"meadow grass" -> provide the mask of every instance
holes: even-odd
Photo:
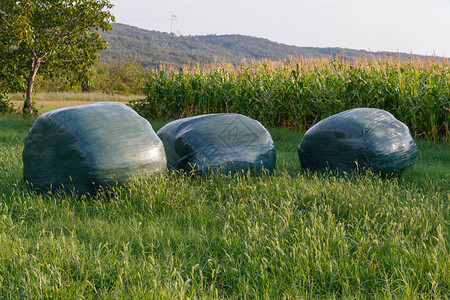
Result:
[[[128,95],[110,94],[99,92],[42,92],[34,94],[33,98],[36,102],[36,108],[40,114],[56,109],[64,107],[87,104],[106,101],[127,103],[127,102],[143,98],[145,97],[141,95]],[[25,98],[23,93],[14,93],[8,95],[8,99],[14,105],[15,109],[19,111],[22,109]]]
[[[416,165],[400,177],[382,178],[375,175],[312,173],[301,169],[296,150],[302,135],[299,131],[269,127],[277,149],[277,171],[272,175],[252,176],[246,174],[234,177],[219,175],[199,178],[177,173],[160,176],[133,179],[126,186],[112,188],[109,193],[88,199],[59,194],[49,196],[29,194],[23,181],[21,154],[24,138],[34,120],[17,117],[0,117],[0,298],[24,299],[29,298],[149,298],[265,298],[269,299],[290,298],[450,298],[450,194],[450,158],[448,145],[418,140],[419,156]],[[151,121],[157,131],[165,122]]]

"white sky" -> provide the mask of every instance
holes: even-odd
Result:
[[[171,31],[172,14],[176,14],[175,32],[182,35],[231,34],[240,34],[266,38],[270,40],[289,45],[319,47],[337,47],[375,51],[390,51],[450,57],[450,0],[244,0],[109,0],[115,6],[112,11],[118,22],[146,29],[167,32]]]

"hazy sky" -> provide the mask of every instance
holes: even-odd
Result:
[[[239,34],[266,38],[278,42],[290,45],[320,47],[337,47],[378,51],[393,51],[450,57],[450,0],[258,0],[110,0],[115,6],[112,11],[116,18],[116,22],[127,24],[150,30],[170,32],[172,27],[172,14],[176,15],[174,32],[182,35]]]

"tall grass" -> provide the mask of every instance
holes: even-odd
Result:
[[[203,113],[232,112],[240,113],[256,119],[268,126],[280,126],[305,130],[324,118],[347,109],[358,107],[371,107],[387,110],[409,127],[415,136],[422,136],[429,140],[450,142],[450,64],[444,60],[421,60],[412,58],[404,61],[387,58],[383,60],[374,60],[368,59],[349,62],[322,59],[310,60],[297,60],[281,62],[265,61],[237,66],[222,64],[200,68],[187,67],[176,70],[171,69],[152,72],[146,87],[146,99],[132,101],[131,106],[144,116],[151,118],[175,118]]]
[[[277,170],[273,175],[232,177],[220,175],[203,178],[174,173],[164,176],[134,179],[125,187],[112,189],[108,197],[102,195],[89,199],[58,194],[47,196],[29,194],[23,181],[21,155],[24,137],[34,120],[0,116],[0,299],[50,298],[67,299],[89,298],[150,299],[208,298],[261,299],[367,298],[448,299],[450,294],[450,182],[448,145],[418,140],[419,158],[415,166],[399,177],[383,179],[374,175],[339,175],[323,173],[311,173],[301,169],[295,149],[301,138],[300,132],[278,128],[269,128],[278,152]],[[152,122],[156,130],[165,123]]]

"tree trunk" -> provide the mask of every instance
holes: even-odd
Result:
[[[32,95],[33,91],[34,79],[30,78],[28,78],[27,81],[27,86],[26,99],[24,105],[24,111],[25,113],[25,109],[28,113],[32,113],[34,112],[34,108],[32,104]]]
[[[40,63],[40,59],[37,58],[32,60],[29,77],[25,77],[27,84],[26,101],[25,99],[24,105],[23,112],[33,113],[34,111],[33,103],[32,99],[34,80],[36,75],[39,68]]]

